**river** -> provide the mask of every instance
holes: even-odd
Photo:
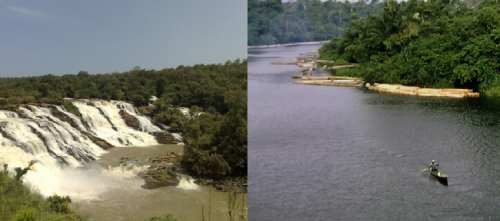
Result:
[[[317,86],[293,84],[291,77],[300,70],[295,66],[271,65],[272,61],[292,60],[301,53],[311,52],[318,49],[317,45],[249,50],[249,219],[257,221],[350,220],[500,220],[500,126],[499,103],[483,99],[465,100],[425,98],[380,94],[356,88]],[[449,187],[442,185],[421,170],[433,159],[439,162],[443,171],[449,175]]]

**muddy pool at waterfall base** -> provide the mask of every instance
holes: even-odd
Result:
[[[98,166],[105,168],[110,177],[116,177],[113,181],[113,185],[107,184],[108,188],[93,199],[78,200],[74,200],[72,206],[76,211],[85,216],[91,221],[142,221],[154,216],[159,216],[167,214],[171,214],[178,220],[193,221],[197,221],[201,220],[203,207],[206,212],[211,207],[212,220],[227,220],[227,193],[219,192],[210,187],[196,185],[188,180],[182,180],[178,186],[155,188],[157,189],[144,189],[140,187],[144,183],[141,178],[137,177],[137,171],[141,170],[141,166],[149,158],[163,154],[172,152],[181,153],[183,148],[181,145],[158,145],[147,147],[120,147],[114,148],[104,155],[97,162]],[[122,158],[137,162],[137,167],[125,169],[118,167]],[[96,182],[94,185],[98,186],[103,184]]]

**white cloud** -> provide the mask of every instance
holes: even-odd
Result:
[[[41,17],[45,16],[45,14],[39,11],[22,7],[14,6],[7,6],[7,9],[18,14],[29,16],[37,17]]]

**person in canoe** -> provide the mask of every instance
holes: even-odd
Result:
[[[439,163],[436,162],[438,161],[432,160],[429,166],[429,168],[431,172],[435,172],[438,171],[439,167]]]

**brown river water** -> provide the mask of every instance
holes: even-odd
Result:
[[[103,168],[108,168],[106,173],[112,177],[119,177],[111,181],[107,180],[100,183],[96,181],[95,185],[102,185],[109,186],[106,190],[99,194],[98,199],[80,200],[76,200],[72,206],[78,212],[93,221],[142,221],[154,216],[158,216],[168,214],[172,214],[177,220],[188,221],[202,221],[203,210],[206,218],[211,217],[211,220],[218,220],[222,221],[227,220],[228,204],[229,194],[217,191],[212,187],[204,186],[199,186],[183,178],[178,187],[163,187],[151,190],[140,188],[144,181],[136,175],[136,170],[140,170],[141,166],[145,164],[148,158],[171,152],[182,152],[182,146],[178,145],[161,145],[151,147],[138,147],[116,148],[112,149],[99,160],[97,166]],[[136,162],[137,168],[133,168],[123,169],[118,167],[121,157],[126,157]],[[246,194],[238,196],[238,205],[245,204],[238,212],[246,212]]]

